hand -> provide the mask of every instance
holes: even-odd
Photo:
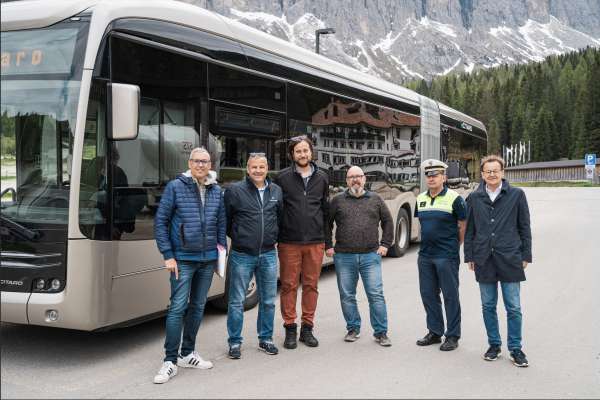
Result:
[[[475,263],[473,262],[468,262],[468,264],[469,270],[474,271],[475,267]]]
[[[522,266],[524,270],[528,265],[528,262],[526,261],[522,261]]]
[[[226,250],[226,247],[220,244],[217,244],[217,249],[220,251]]]
[[[387,254],[388,250],[385,246],[379,246],[379,248],[377,250],[377,254],[383,257],[384,256]]]
[[[325,252],[328,257],[333,257],[335,253],[335,252],[334,248],[330,248],[325,251],[327,252]]]
[[[174,272],[175,274],[175,279],[178,280],[178,268],[176,260],[174,258],[170,258],[172,259],[165,260],[165,264],[166,268],[169,272]]]

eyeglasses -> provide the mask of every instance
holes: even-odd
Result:
[[[426,177],[435,177],[443,174],[442,171],[429,171],[425,173]]]
[[[190,159],[190,160],[194,165],[201,166],[205,166],[209,164],[210,162],[210,160],[202,159]]]
[[[482,172],[485,174],[488,175],[498,175],[503,171],[501,170],[487,170]]]
[[[252,152],[248,154],[248,158],[249,158],[262,157],[260,158],[266,157],[266,153],[262,152]]]
[[[348,178],[346,179],[351,180],[360,179],[364,177],[366,175],[351,175],[346,177]]]
[[[300,142],[304,140],[308,139],[307,135],[299,135],[301,136],[297,136],[289,138],[290,141],[295,142]]]

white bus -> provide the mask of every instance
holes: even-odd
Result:
[[[201,8],[175,1],[78,0],[74,1],[20,1],[1,4],[1,133],[2,177],[0,290],[2,321],[84,330],[100,330],[129,325],[164,314],[169,302],[169,283],[153,235],[153,219],[165,184],[185,169],[191,148],[204,144],[209,150],[221,185],[243,178],[247,152],[265,151],[274,173],[290,164],[285,151],[289,136],[308,135],[316,143],[315,163],[329,174],[332,194],[343,190],[345,170],[359,164],[367,174],[369,188],[384,197],[394,216],[397,229],[391,255],[400,257],[420,232],[412,216],[417,194],[424,183],[418,166],[423,158],[441,158],[451,164],[451,183],[469,190],[478,171],[478,163],[486,148],[486,129],[479,121],[399,86],[383,81]],[[209,297],[222,307],[226,304],[226,280],[215,275]],[[251,284],[246,306],[256,304],[256,292]]]

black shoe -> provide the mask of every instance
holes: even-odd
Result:
[[[501,353],[501,347],[496,345],[491,345],[483,356],[484,360],[489,361],[494,361],[498,359]]]
[[[304,324],[302,324],[300,333],[299,340],[307,345],[307,346],[312,347],[317,347],[319,343],[318,342],[318,341],[314,336],[312,332],[313,328],[312,326]]]
[[[525,354],[520,350],[518,349],[519,350],[514,350],[510,352],[510,357],[514,365],[518,367],[527,367],[529,366],[528,361]]]
[[[284,342],[284,347],[287,349],[295,349],[297,346],[297,326],[296,323],[288,325],[283,325],[286,330],[286,334]]]
[[[278,354],[278,350],[276,346],[274,345],[272,341],[263,341],[259,343],[259,350],[261,350],[270,355],[276,355]]]
[[[458,343],[459,337],[450,336],[446,337],[444,343],[440,346],[440,350],[443,351],[450,351],[454,350],[458,347]]]
[[[228,356],[231,359],[240,359],[241,357],[241,345],[239,344],[232,344],[234,345],[230,345]]]
[[[416,344],[419,346],[427,346],[438,343],[441,343],[441,336],[439,336],[431,332],[430,332],[421,339],[417,340]]]

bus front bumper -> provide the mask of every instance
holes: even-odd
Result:
[[[27,316],[27,304],[31,293],[15,292],[8,292],[2,291],[0,294],[0,301],[1,305],[0,314],[1,321],[5,322],[21,324],[28,324],[29,322]]]

